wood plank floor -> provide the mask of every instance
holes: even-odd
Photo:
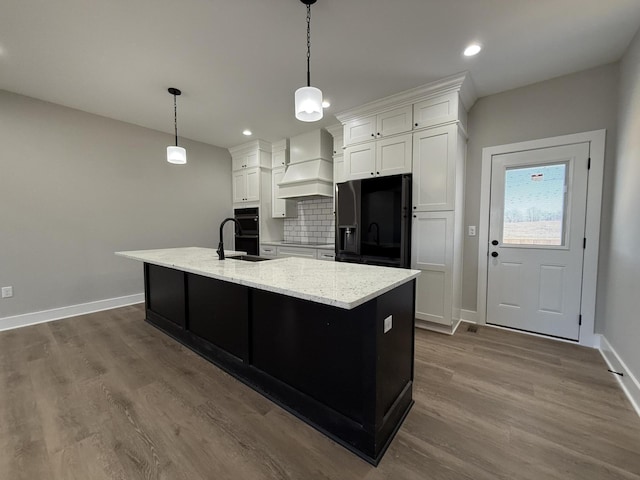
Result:
[[[463,325],[453,337],[417,330],[414,398],[416,403],[378,468],[371,466],[146,323],[142,306],[132,306],[0,333],[0,478],[4,480],[199,479],[456,479],[533,479],[640,479],[640,422],[597,351],[544,339],[483,327],[473,334]]]

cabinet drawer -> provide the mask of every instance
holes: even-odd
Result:
[[[330,261],[334,261],[335,259],[335,252],[327,250],[319,249],[317,251],[317,258],[320,260]]]
[[[316,259],[317,257],[317,249],[312,248],[298,247],[287,247],[277,246],[277,257],[296,257]]]
[[[260,245],[260,256],[271,257],[276,257],[277,255],[277,247],[272,245]]]

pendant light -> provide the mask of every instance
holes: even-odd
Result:
[[[312,122],[317,121],[323,118],[322,93],[320,89],[311,86],[310,77],[310,47],[311,49],[310,31],[311,5],[317,0],[299,0],[307,6],[307,86],[297,89],[295,93],[295,115],[298,120],[306,122]]]
[[[182,94],[179,89],[173,87],[168,89],[168,91],[174,98],[174,118],[175,140],[175,146],[167,146],[167,162],[174,164],[187,164],[186,151],[183,147],[178,147],[177,119],[177,106],[176,97]]]

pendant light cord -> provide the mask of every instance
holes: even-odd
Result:
[[[310,79],[310,50],[311,46],[310,33],[311,9],[311,5],[307,3],[307,87],[311,86]]]
[[[176,94],[174,94],[174,122],[175,138],[175,142],[176,146],[178,146],[178,142],[177,123],[177,109]]]

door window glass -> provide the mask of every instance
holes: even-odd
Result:
[[[516,245],[562,246],[564,241],[566,206],[566,177],[567,163],[531,167],[506,169],[505,174],[505,187],[502,243]]]

